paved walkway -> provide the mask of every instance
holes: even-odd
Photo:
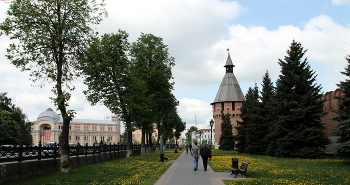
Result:
[[[202,163],[202,159],[199,160],[198,170],[194,172],[192,161],[192,157],[190,154],[186,154],[186,151],[183,151],[181,155],[175,160],[170,160],[167,162],[173,162],[169,169],[158,179],[155,185],[180,185],[178,184],[185,185],[224,185],[223,180],[244,179],[248,179],[239,174],[236,179],[230,172],[214,172],[212,168],[208,165],[207,171],[204,171],[203,165]],[[231,164],[228,164],[228,168],[230,168]],[[213,159],[215,163],[215,155]]]

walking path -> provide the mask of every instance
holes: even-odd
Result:
[[[236,179],[230,172],[214,172],[212,168],[208,165],[207,171],[204,170],[201,158],[198,162],[198,170],[194,171],[192,160],[192,156],[184,151],[176,160],[169,160],[169,162],[173,162],[169,169],[158,179],[155,185],[180,185],[178,184],[185,185],[225,185],[223,180],[231,180],[238,179],[236,180],[244,179],[248,179],[243,176],[239,174]],[[230,168],[231,164],[227,164],[228,168]],[[216,157],[213,157],[214,162]]]

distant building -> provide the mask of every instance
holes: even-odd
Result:
[[[200,129],[195,132],[192,132],[192,141],[197,141],[198,145],[204,144],[208,144],[208,145],[212,143],[214,146],[215,134],[215,130],[214,128],[211,133],[211,130],[212,129]]]
[[[120,140],[120,123],[119,119],[114,119],[110,116],[111,120],[102,120],[80,119],[74,119],[70,122],[69,129],[69,143],[76,143],[92,145],[94,143],[98,143],[102,141],[108,143],[118,143]],[[49,142],[59,142],[59,136],[61,132],[63,125],[63,119],[55,112],[50,108],[40,114],[34,124],[32,129],[33,143],[38,144],[40,140],[42,144]]]
[[[327,92],[323,95],[322,100],[325,100],[324,105],[324,110],[327,114],[322,118],[322,123],[324,123],[326,128],[323,131],[326,135],[332,142],[332,144],[328,145],[327,146],[325,152],[329,154],[335,154],[336,150],[337,143],[336,142],[338,138],[338,137],[333,134],[332,131],[339,123],[338,121],[331,120],[332,117],[340,116],[332,111],[339,109],[338,108],[338,99],[335,99],[334,96],[343,96],[343,93],[338,89],[336,90]]]
[[[229,113],[231,116],[231,123],[233,127],[233,133],[235,136],[239,132],[234,127],[237,126],[237,121],[243,121],[240,117],[241,112],[240,109],[245,98],[240,87],[238,82],[233,72],[233,67],[235,67],[232,62],[229,52],[228,57],[226,63],[224,67],[226,68],[224,77],[221,83],[220,87],[216,96],[213,103],[211,103],[212,107],[213,116],[215,124],[214,128],[215,132],[215,148],[218,148],[218,144],[220,140],[221,132],[221,122],[222,124],[221,115],[221,110],[225,114]]]
[[[137,143],[140,144],[141,142],[142,134],[141,130],[134,130],[136,131],[132,132],[132,139],[133,143]],[[158,129],[156,128],[156,124],[153,124],[153,130],[152,137],[153,137],[155,141],[156,140],[158,139]],[[182,145],[182,134],[181,132],[180,137],[177,141],[177,144]],[[170,143],[169,139],[167,142],[166,140],[166,143]],[[147,140],[146,143],[148,142]]]

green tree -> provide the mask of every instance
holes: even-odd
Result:
[[[142,116],[146,115],[145,111],[147,111],[149,101],[147,101],[147,97],[145,95],[146,85],[143,81],[138,79],[131,69],[132,67],[127,55],[130,45],[127,40],[128,35],[125,31],[119,30],[117,33],[105,34],[100,39],[96,39],[91,43],[89,48],[86,50],[84,58],[81,58],[81,69],[86,77],[84,83],[88,86],[88,90],[84,91],[88,100],[94,105],[99,102],[101,102],[113,113],[120,116],[125,124],[125,129],[128,134],[127,140],[128,144],[127,155],[128,157],[132,155],[132,133],[135,129],[134,121],[142,119],[144,118]]]
[[[194,141],[192,139],[192,133],[198,131],[198,128],[194,126],[191,126],[189,130],[188,128],[186,134],[185,132],[186,138],[186,143],[189,144],[193,143]]]
[[[341,72],[341,74],[346,75],[348,78],[344,80],[346,81],[342,81],[336,85],[340,88],[338,89],[344,94],[341,96],[334,97],[339,100],[338,104],[338,109],[334,111],[334,112],[338,114],[340,116],[333,117],[332,119],[340,122],[340,124],[336,126],[334,130],[333,131],[334,134],[339,137],[337,141],[339,144],[337,147],[337,151],[336,155],[342,158],[349,159],[350,155],[350,78],[349,80],[350,74],[350,55],[348,55],[346,59],[348,63],[347,67],[346,67],[344,72]]]
[[[11,113],[5,110],[0,110],[0,144],[18,144],[20,140],[20,128],[18,124],[11,118]]]
[[[32,137],[31,132],[31,128],[33,124],[33,123],[29,121],[27,117],[23,112],[21,108],[17,107],[15,107],[12,111],[11,116],[12,114],[12,119],[19,125],[20,129],[20,141],[25,145],[32,145],[33,138]]]
[[[270,124],[273,122],[276,116],[275,116],[273,111],[274,107],[275,87],[274,87],[269,75],[268,71],[267,70],[264,76],[263,75],[262,91],[260,91],[260,112],[259,110],[260,123],[261,127],[259,133],[261,140],[260,144],[261,146],[259,154],[266,154],[266,150],[268,147],[268,143],[274,138],[269,138],[269,134],[271,130]]]
[[[159,130],[159,135],[164,134],[170,134],[175,126],[172,121],[175,107],[179,104],[175,97],[171,92],[173,89],[173,83],[169,82],[173,78],[171,68],[175,65],[174,58],[169,55],[168,48],[163,42],[163,39],[150,34],[141,33],[141,34],[137,41],[133,43],[130,49],[130,55],[131,57],[133,74],[146,85],[146,90],[144,95],[142,95],[152,102],[144,105],[149,107],[145,109],[147,111],[146,115],[142,115],[142,119],[135,120],[136,127],[141,128],[142,132],[141,147],[144,147],[145,139],[145,132],[151,128],[153,123],[157,123],[157,127]],[[163,125],[160,125],[161,121]],[[167,135],[163,138],[167,138]]]
[[[281,67],[281,73],[276,83],[276,94],[275,98],[276,104],[274,111],[276,118],[273,124],[272,134],[273,142],[269,143],[268,154],[275,156],[293,156],[307,158],[311,158],[316,157],[323,153],[322,149],[330,142],[323,132],[324,127],[320,120],[325,114],[323,111],[323,101],[319,101],[322,95],[320,92],[321,88],[320,85],[316,85],[316,77],[315,72],[311,70],[306,58],[302,60],[306,52],[301,45],[293,40],[284,60],[279,59],[279,64]]]
[[[13,104],[11,98],[7,97],[7,93],[0,93],[0,110],[3,110],[9,112],[10,114],[11,119],[18,124],[19,128],[20,128],[19,135],[15,137],[19,138],[18,140],[23,142],[23,144],[27,145],[31,145],[32,143],[31,127],[33,124],[28,120],[26,115],[23,113],[22,109]],[[14,145],[20,144],[18,142],[16,143],[10,143]],[[12,132],[16,134],[16,131]]]
[[[233,135],[232,130],[233,128],[230,120],[230,116],[232,115],[228,114],[230,113],[224,114],[222,110],[221,115],[222,122],[221,125],[221,133],[219,144],[220,145],[219,148],[221,150],[233,150],[235,146],[234,139],[235,139]]]
[[[238,140],[239,139],[243,141],[243,143],[237,144],[237,148],[239,152],[245,152],[255,154],[260,154],[265,153],[265,149],[261,145],[263,142],[263,136],[264,138],[263,132],[264,132],[262,123],[260,117],[259,110],[260,112],[259,94],[258,87],[256,86],[253,88],[249,88],[248,92],[246,96],[246,100],[243,102],[243,106],[241,108],[241,116],[242,122],[238,122],[242,128],[238,128],[239,135],[244,134],[243,136],[239,136],[234,139]]]
[[[103,8],[104,2],[98,3],[94,0],[68,0],[64,1],[50,0],[41,1],[25,0],[15,0],[11,2],[7,15],[9,15],[0,26],[1,34],[10,35],[10,38],[20,41],[9,45],[7,57],[15,66],[20,68],[24,71],[28,70],[32,70],[30,76],[32,81],[36,82],[43,79],[56,83],[52,90],[56,96],[52,99],[54,103],[60,111],[63,118],[63,128],[59,137],[61,158],[61,171],[66,173],[71,172],[71,166],[67,168],[63,167],[65,162],[70,160],[68,140],[70,122],[74,116],[74,110],[67,110],[71,96],[70,91],[75,88],[70,83],[79,75],[78,66],[78,57],[82,55],[82,50],[87,44],[89,39],[95,36],[94,32],[90,27],[90,25],[99,23],[106,12]],[[40,86],[45,84],[41,82]]]
[[[121,143],[127,143],[127,137],[128,139],[127,135],[128,137],[128,133],[129,132],[125,131],[121,134],[120,139],[121,139]]]
[[[258,89],[256,85],[255,88],[253,88],[249,87],[248,91],[245,97],[245,102],[244,100],[243,105],[241,108],[241,113],[240,118],[241,116],[242,121],[238,121],[239,126],[235,127],[238,131],[238,134],[234,137],[237,142],[236,149],[237,147],[238,152],[242,153],[244,152],[251,153],[255,153],[254,150],[255,145],[254,140],[256,140],[254,127],[258,125],[258,120],[259,100]]]

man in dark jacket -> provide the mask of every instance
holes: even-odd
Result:
[[[200,154],[202,158],[204,169],[205,172],[207,170],[207,166],[208,158],[210,159],[212,158],[211,151],[207,146],[207,144],[204,144],[204,148],[203,146],[200,150]]]

